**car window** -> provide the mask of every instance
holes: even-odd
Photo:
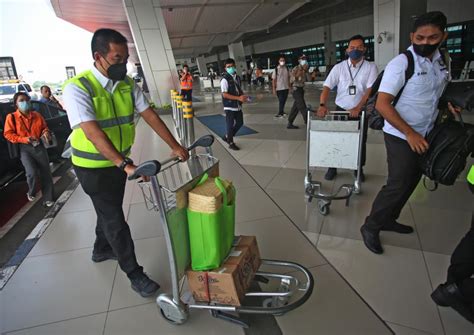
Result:
[[[47,105],[38,101],[32,101],[32,105],[34,110],[38,112],[47,120],[51,118],[51,115],[49,109]]]
[[[28,92],[32,92],[31,86],[28,84],[23,85],[25,86]]]
[[[26,91],[23,85],[18,85],[18,92],[26,92]]]
[[[14,94],[16,93],[15,86],[17,85],[4,85],[0,86],[0,95],[9,95]]]
[[[50,105],[48,105],[49,110],[51,115],[51,117],[57,117],[61,116],[61,114],[60,109],[54,106]]]

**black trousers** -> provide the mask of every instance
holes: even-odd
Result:
[[[36,186],[36,175],[37,171],[39,174],[43,196],[43,201],[53,201],[54,197],[54,188],[52,176],[49,164],[48,154],[46,148],[41,144],[35,147],[29,144],[20,144],[20,159],[24,167],[28,186],[28,194],[34,197]]]
[[[364,166],[365,166],[366,160],[366,146],[368,134],[368,120],[366,115],[364,129],[362,136],[363,138],[363,143],[361,155],[361,165]],[[347,111],[341,107],[336,105],[336,111]],[[360,122],[360,117],[356,117],[356,118],[349,117],[349,120],[359,120]]]
[[[242,110],[237,111],[233,111],[225,110],[226,116],[226,134],[227,142],[229,143],[233,143],[233,138],[239,130],[243,125],[243,114]]]
[[[462,295],[472,303],[474,303],[474,278],[470,278],[474,273],[474,214],[473,212],[471,222],[471,228],[461,240],[455,249],[451,257],[451,263],[448,269],[447,283],[456,283],[461,291]]]
[[[292,125],[298,113],[299,112],[300,112],[302,116],[305,123],[306,125],[307,121],[307,107],[304,98],[304,90],[302,87],[298,87],[294,89],[293,90],[292,94],[294,99],[294,103],[291,110],[288,119],[288,123]]]
[[[284,108],[288,97],[289,91],[289,89],[286,89],[282,90],[277,90],[276,92],[279,102],[279,114],[284,114]]]
[[[418,163],[419,155],[412,151],[407,141],[392,135],[384,133],[384,138],[387,152],[388,174],[386,183],[378,193],[373,203],[371,212],[366,219],[366,223],[369,228],[373,230],[380,231],[383,226],[393,224],[398,218],[402,209],[415,189],[421,177],[422,173]]]
[[[115,167],[93,169],[73,166],[80,183],[84,190],[90,197],[92,201],[97,215],[96,234],[96,240],[94,244],[94,253],[102,253],[112,250],[117,256],[120,268],[126,273],[129,278],[132,278],[143,271],[142,267],[138,265],[135,254],[134,244],[129,227],[125,219],[122,207],[125,188],[126,177],[126,173]]]
[[[188,90],[183,89],[181,90],[181,94],[183,97],[183,101],[192,101],[192,89]]]

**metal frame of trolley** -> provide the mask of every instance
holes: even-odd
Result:
[[[186,277],[185,273],[190,263],[188,225],[184,215],[178,220],[173,220],[173,215],[177,209],[180,201],[177,197],[178,192],[188,192],[204,174],[217,167],[218,161],[212,154],[211,146],[214,141],[213,135],[206,135],[194,142],[188,149],[192,154],[187,162],[182,162],[177,158],[173,158],[160,162],[155,160],[142,163],[137,168],[134,175],[129,177],[129,180],[136,179],[141,176],[149,177],[149,181],[139,181],[145,200],[147,209],[157,211],[163,228],[169,260],[172,289],[172,293],[163,293],[158,296],[156,301],[163,317],[168,321],[176,325],[183,324],[189,318],[189,309],[207,309],[214,316],[237,324],[243,327],[249,326],[239,318],[239,314],[246,313],[259,314],[282,315],[300,306],[308,300],[312,293],[314,286],[314,280],[310,272],[303,266],[292,262],[262,259],[262,265],[281,268],[281,273],[272,273],[259,270],[255,275],[254,282],[277,288],[270,291],[258,290],[247,292],[241,306],[233,306],[202,302],[184,302],[185,293],[183,289]],[[205,154],[195,154],[197,146],[205,148]],[[176,241],[187,240],[187,246],[182,243],[177,245]],[[181,248],[187,248],[188,251],[183,253]],[[300,273],[301,281],[295,274]]]
[[[319,118],[313,115],[310,107],[308,107],[308,114],[306,146],[306,171],[304,183],[306,197],[309,203],[314,198],[318,199],[318,210],[324,216],[329,214],[332,200],[346,200],[346,206],[348,206],[350,197],[361,192],[361,155],[363,144],[363,135],[366,124],[365,120],[366,116],[365,111],[361,112],[360,120],[349,120],[349,112],[345,111],[332,111],[327,114],[325,118]],[[331,168],[329,167],[357,170],[357,176],[353,184],[344,184],[339,186],[335,192],[331,193],[326,193],[322,192],[322,183],[319,181],[313,181],[312,176],[311,169],[316,167]]]

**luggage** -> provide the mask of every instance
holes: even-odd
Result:
[[[474,125],[464,123],[461,118],[460,122],[453,120],[447,120],[435,126],[433,130],[428,134],[427,139],[429,146],[428,151],[420,157],[420,166],[425,176],[434,181],[435,186],[432,190],[437,190],[438,184],[447,185],[453,185],[459,175],[465,168],[468,155],[472,155],[474,151]],[[426,189],[426,177],[424,182]]]
[[[474,81],[461,81],[457,82],[449,82],[447,87],[440,99],[439,108],[446,108],[449,101],[452,105],[460,107],[465,110],[470,111],[474,110]]]
[[[7,140],[7,146],[10,159],[15,159],[20,158],[20,148],[18,143],[13,143]],[[14,114],[15,113],[10,113],[10,116],[8,117],[12,118],[13,125],[16,131],[16,120]]]
[[[207,270],[219,267],[224,259],[230,251],[234,237],[235,225],[235,189],[231,183],[223,180],[218,177],[210,179],[206,173],[194,189],[189,192],[188,207],[187,209],[192,270]]]

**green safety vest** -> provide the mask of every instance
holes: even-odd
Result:
[[[82,73],[67,81],[64,86],[68,84],[73,83],[88,94],[91,98],[96,117],[96,121],[115,147],[124,157],[129,155],[134,141],[135,133],[134,110],[133,82],[128,76],[124,81],[120,81],[117,85],[113,93],[106,91],[90,70]],[[115,166],[113,163],[100,154],[92,142],[88,140],[82,129],[79,127],[72,131],[70,140],[72,152],[72,163],[77,166],[88,168],[102,168]]]
[[[470,184],[474,185],[474,165],[472,165],[469,172],[467,176],[467,179]]]

